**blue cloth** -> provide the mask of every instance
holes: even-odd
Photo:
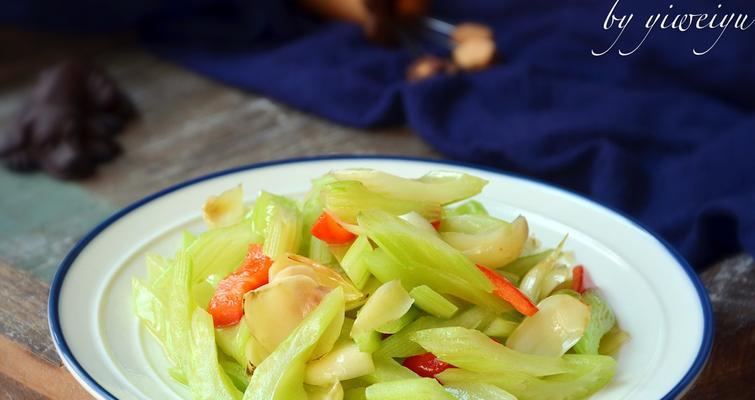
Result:
[[[743,250],[755,255],[755,52],[754,27],[746,32],[729,27],[713,50],[703,56],[694,56],[691,50],[709,48],[721,30],[653,31],[637,52],[625,58],[616,54],[616,49],[629,50],[642,40],[644,19],[657,12],[752,13],[755,9],[745,0],[727,1],[719,11],[711,1],[679,0],[672,11],[666,3],[653,0],[622,1],[615,7],[618,15],[634,13],[635,19],[612,52],[597,58],[589,53],[607,48],[619,32],[603,30],[603,22],[615,0],[582,0],[578,2],[526,1],[437,0],[432,14],[448,21],[479,21],[493,25],[502,62],[483,72],[445,76],[410,85],[403,77],[411,55],[407,50],[379,48],[367,42],[357,27],[338,23],[318,23],[286,3],[260,0],[193,0],[188,7],[165,4],[131,20],[137,20],[148,47],[167,58],[226,83],[266,95],[298,108],[350,126],[368,127],[406,123],[437,150],[454,159],[489,165],[563,185],[632,215],[669,240],[698,269],[724,256]]]

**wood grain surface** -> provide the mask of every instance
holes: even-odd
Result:
[[[393,154],[440,157],[406,128],[365,131],[339,126],[287,107],[271,100],[222,85],[160,60],[131,45],[124,39],[73,41],[0,30],[0,131],[23,100],[35,75],[47,64],[66,55],[80,54],[90,58],[103,67],[123,86],[142,112],[141,118],[119,137],[126,153],[90,178],[74,183],[64,183],[62,190],[75,190],[106,211],[114,210],[168,185],[228,167],[281,158],[329,154]],[[99,218],[86,213],[75,214],[85,227],[69,230],[70,238],[59,237],[54,228],[16,228],[14,238],[23,241],[44,239],[46,244],[37,248],[51,260],[50,265],[40,269],[40,255],[31,250],[1,244],[9,238],[2,236],[3,222],[12,218],[0,211],[0,283],[0,399],[77,399],[89,397],[62,368],[51,344],[46,321],[46,304],[50,274],[75,239]],[[755,311],[755,263],[750,256],[741,255],[712,266],[701,275],[713,302],[716,321],[716,337],[713,352],[704,372],[684,399],[755,399],[751,380],[755,375]],[[45,180],[37,175],[27,175],[25,179]],[[4,196],[14,196],[5,188],[0,188]]]

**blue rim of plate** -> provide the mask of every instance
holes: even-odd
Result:
[[[120,210],[103,221],[84,236],[66,256],[59,266],[52,280],[48,302],[48,322],[54,344],[59,354],[74,375],[92,391],[106,399],[118,400],[89,375],[73,355],[62,332],[58,311],[59,297],[63,282],[69,269],[83,249],[100,233],[118,220],[132,211],[158,198],[188,186],[204,181],[229,174],[279,165],[316,161],[339,160],[386,160],[424,162],[471,168],[528,181],[574,196],[619,215],[660,242],[684,270],[695,288],[701,305],[704,322],[703,336],[698,353],[691,367],[682,378],[661,400],[675,399],[686,391],[696,379],[706,362],[712,347],[714,324],[711,304],[705,288],[691,265],[663,238],[629,215],[599,203],[575,192],[536,179],[486,166],[463,162],[415,157],[383,155],[330,155],[326,156],[292,158],[258,163],[227,169],[195,178],[176,184],[147,196]]]

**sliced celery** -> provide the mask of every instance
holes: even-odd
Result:
[[[373,360],[375,368],[374,372],[364,377],[364,381],[371,384],[375,383],[399,380],[416,378],[417,376],[414,372],[403,366],[392,358],[378,355],[374,355]]]
[[[179,252],[176,257],[172,268],[173,272],[172,284],[163,303],[167,304],[166,323],[166,347],[179,369],[183,370],[186,376],[189,362],[189,354],[186,350],[190,348],[192,327],[192,316],[195,306],[191,292],[192,268],[191,261],[184,252]]]
[[[357,344],[352,341],[339,341],[332,350],[322,357],[307,363],[304,380],[305,384],[323,386],[335,381],[341,381],[355,378],[373,373],[375,369],[371,355],[360,350]]]
[[[190,338],[190,346],[181,350],[190,355],[190,363],[187,369],[188,383],[194,399],[201,400],[241,400],[242,394],[235,386],[218,362],[218,356],[215,341],[212,317],[205,311],[198,307],[194,309],[191,323]]]
[[[303,386],[305,366],[320,338],[339,315],[343,316],[344,310],[344,301],[342,289],[336,288],[322,300],[315,310],[311,312],[283,342],[257,367],[248,387],[244,394],[244,400],[307,400],[307,395]]]
[[[239,365],[246,366],[248,362],[246,354],[246,346],[251,334],[244,317],[240,322],[235,325],[228,327],[215,329],[215,339],[220,350],[238,363]]]
[[[462,204],[453,208],[449,207],[444,208],[443,213],[444,218],[462,215],[488,215],[486,208],[479,202],[475,200],[470,200]]]
[[[431,221],[439,220],[441,208],[440,203],[410,199],[398,199],[372,192],[359,182],[355,181],[338,181],[323,186],[323,199],[326,210],[343,222],[351,224],[357,221],[357,215],[361,212],[367,210],[381,210],[395,216],[404,214],[414,211]]]
[[[187,230],[183,230],[182,233],[182,245],[183,249],[186,249],[196,240],[197,236],[191,232]]]
[[[512,372],[493,374],[474,372],[463,369],[449,369],[437,375],[438,379],[446,385],[454,385],[459,383],[480,382],[485,382],[493,384],[513,394],[520,400],[573,400],[584,399],[595,393],[607,384],[615,374],[616,362],[608,356],[582,355],[575,355],[567,354],[562,358],[567,371],[561,374],[541,378],[537,378],[524,373]]]
[[[410,212],[398,217],[419,229],[421,229],[435,236],[438,236],[438,233],[433,225],[426,219],[417,213],[415,212]]]
[[[371,330],[350,335],[358,346],[361,351],[367,353],[373,353],[380,348],[381,340],[381,334],[376,330]]]
[[[227,227],[213,229],[199,235],[195,241],[188,247],[186,251],[192,261],[194,268],[194,282],[200,282],[206,280],[212,274],[225,277],[237,268],[243,260],[247,252],[249,243],[260,243],[262,239],[253,233],[248,220],[244,220],[240,223]]]
[[[572,349],[579,354],[598,354],[599,349],[603,336],[611,330],[616,323],[616,317],[608,304],[602,297],[597,289],[587,289],[581,296],[581,301],[590,306],[590,313],[589,322],[583,336]]]
[[[514,371],[526,373],[535,376],[544,376],[567,372],[564,362],[559,357],[548,357],[526,354],[515,351],[490,339],[480,331],[459,327],[447,327],[422,330],[411,335],[411,339],[442,360],[455,366],[477,372],[495,374]]]
[[[323,264],[327,264],[328,262],[323,261],[313,256],[313,248],[315,252],[319,251],[319,245],[312,246],[311,242],[320,241],[311,235],[311,229],[323,211],[323,203],[321,193],[323,185],[336,181],[334,177],[326,175],[325,176],[312,180],[312,186],[301,204],[302,226],[301,241],[299,254],[309,254],[309,257]]]
[[[440,400],[446,399],[453,400],[455,399],[452,395],[445,391],[441,385],[434,379],[430,378],[412,378],[409,379],[390,381],[373,384],[366,389],[366,398],[369,400],[404,400],[410,398]]]
[[[493,320],[482,332],[488,336],[503,339],[507,338],[517,327],[519,323],[498,317]]]
[[[381,344],[380,349],[376,352],[376,356],[391,357],[406,357],[427,352],[421,346],[410,339],[411,335],[418,331],[433,328],[459,326],[471,329],[483,329],[495,318],[495,314],[481,307],[473,307],[469,309],[459,313],[454,317],[450,319],[441,319],[429,316],[420,317],[400,331],[385,339]]]
[[[493,268],[497,268],[507,264],[519,257],[528,238],[529,230],[525,217],[519,216],[510,224],[502,225],[476,233],[470,233],[449,231],[441,232],[441,238],[476,263]]]
[[[218,356],[218,361],[225,374],[229,377],[233,384],[239,391],[243,392],[249,384],[250,377],[247,373],[247,367],[239,364],[237,362],[221,353]]]
[[[477,195],[488,182],[477,177],[463,173],[442,171],[433,171],[418,179],[408,179],[372,169],[345,169],[331,172],[331,175],[340,180],[345,181],[351,180],[360,182],[371,191],[389,196],[397,199],[430,201],[442,204],[448,204]]]
[[[507,272],[522,277],[531,269],[536,265],[548,257],[554,250],[550,249],[538,253],[520,257],[514,261],[500,268],[498,272]]]
[[[359,236],[351,245],[348,250],[340,261],[341,266],[357,288],[362,289],[365,285],[370,276],[368,266],[365,260],[365,256],[373,251],[372,247],[367,236]]]
[[[415,320],[420,316],[421,312],[413,306],[402,316],[398,319],[388,322],[376,328],[377,331],[384,334],[394,334],[402,329]]]
[[[263,252],[272,259],[276,259],[286,253],[296,252],[299,247],[299,243],[301,235],[301,221],[298,209],[278,204],[271,208],[270,219],[266,228],[264,237]]]
[[[151,287],[160,279],[168,268],[170,263],[169,260],[158,254],[152,253],[148,253],[145,257],[145,262],[147,270],[147,285]]]
[[[453,385],[446,385],[445,390],[453,395],[456,399],[463,400],[518,400],[515,396],[496,386],[491,384],[480,382],[468,382],[466,383],[457,383]]]
[[[330,246],[326,243],[308,233],[301,238],[307,237],[308,241],[308,249],[306,252],[309,258],[323,265],[329,265],[334,263],[337,261],[331,251]]]
[[[430,314],[440,318],[449,318],[453,316],[458,309],[457,306],[452,303],[440,294],[436,292],[426,285],[421,285],[412,289],[409,294],[415,301],[416,306]]]
[[[344,400],[367,400],[366,393],[366,387],[360,386],[361,387],[356,387],[345,390],[344,395]]]
[[[470,302],[501,312],[511,307],[491,293],[492,285],[488,280],[468,258],[435,236],[423,231],[400,219],[380,211],[367,211],[360,215],[359,222],[365,229],[369,238],[378,244],[379,248],[394,260],[395,265],[390,265],[373,252],[367,262],[378,260],[381,265],[374,267],[370,266],[371,273],[382,280],[384,276],[399,276],[403,284],[410,288],[423,283],[440,293],[453,295]],[[383,267],[387,271],[379,271]]]

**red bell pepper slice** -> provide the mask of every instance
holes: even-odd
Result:
[[[582,265],[575,266],[572,271],[572,289],[579,293],[583,293],[585,289],[584,284],[584,268]]]
[[[356,237],[355,235],[344,228],[330,215],[324,211],[316,221],[311,230],[312,235],[329,244],[336,245],[345,244],[353,241]]]
[[[493,293],[513,306],[519,312],[527,316],[533,316],[539,309],[532,303],[530,299],[508,280],[494,271],[482,265],[477,264],[477,266],[486,276],[494,286]]]
[[[440,228],[441,222],[441,220],[438,220],[431,222],[431,224],[437,232]]]
[[[237,324],[243,316],[243,298],[246,293],[268,283],[268,272],[273,261],[263,253],[261,245],[251,243],[244,261],[237,270],[219,282],[217,287],[208,307],[208,312],[212,315],[215,327],[225,327]]]
[[[431,353],[426,353],[413,356],[407,358],[403,361],[402,365],[414,372],[418,375],[424,377],[432,378],[449,368],[454,368],[454,366],[439,359]]]

